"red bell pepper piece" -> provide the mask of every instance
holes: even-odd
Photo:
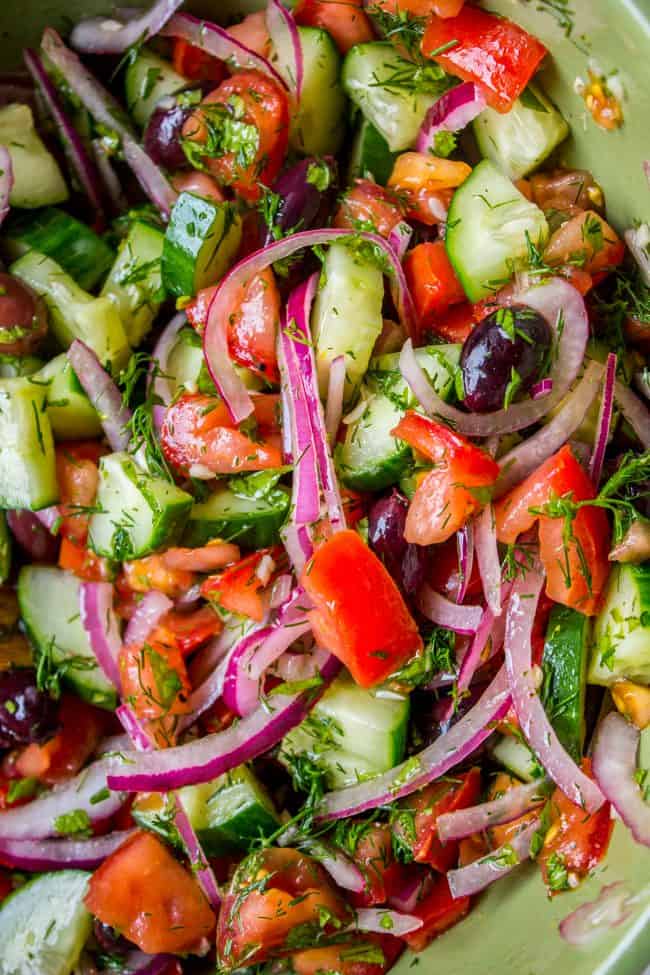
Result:
[[[423,950],[439,935],[450,928],[460,920],[468,913],[471,899],[467,896],[454,899],[451,894],[446,876],[442,875],[436,880],[433,888],[429,893],[414,909],[412,913],[423,920],[422,927],[404,936],[407,945],[414,951],[418,952]]]
[[[419,337],[426,330],[436,331],[438,318],[448,312],[450,306],[466,301],[465,293],[448,258],[444,242],[420,243],[408,252],[404,261],[405,275],[414,301],[419,327]]]
[[[272,554],[272,549],[264,549],[247,556],[218,575],[210,576],[202,585],[201,591],[205,598],[219,603],[223,608],[250,618],[259,622],[263,621],[267,613],[270,594],[264,580],[256,573],[263,558]]]

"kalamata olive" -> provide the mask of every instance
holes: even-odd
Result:
[[[44,742],[56,731],[57,718],[57,705],[51,698],[37,688],[35,671],[29,667],[22,669],[11,669],[0,673],[0,748],[10,748],[18,745]]]
[[[334,160],[329,158],[323,159],[306,158],[285,170],[278,177],[272,189],[281,198],[274,222],[275,226],[284,233],[296,227],[301,230],[316,228],[324,225],[334,198],[336,187],[336,173]],[[272,229],[267,227],[265,231],[265,247],[275,239]]]
[[[545,319],[534,309],[521,305],[499,308],[485,317],[469,335],[464,344],[460,362],[462,373],[465,406],[473,412],[486,412],[501,409],[515,393],[529,390],[539,376],[542,365],[550,350],[552,338],[551,328]]]
[[[19,544],[30,556],[33,560],[38,561],[55,562],[58,554],[59,541],[38,519],[34,513],[27,510],[12,510],[7,512],[7,522],[14,537]]]
[[[126,955],[133,947],[132,943],[127,940],[114,929],[108,925],[95,918],[93,924],[93,934],[100,948],[109,955]]]
[[[180,139],[183,125],[191,113],[191,107],[181,105],[171,96],[161,101],[154,110],[149,119],[144,135],[143,145],[146,151],[155,163],[171,170],[180,168],[188,163],[182,148]]]
[[[370,509],[368,517],[368,539],[370,546],[382,561],[405,595],[413,597],[424,580],[428,559],[426,549],[407,543],[404,537],[404,531],[408,506],[406,498],[395,489],[391,494],[379,499]]]
[[[41,298],[30,288],[7,273],[0,273],[0,354],[6,355],[23,356],[33,352],[47,333],[48,323],[46,308]]]

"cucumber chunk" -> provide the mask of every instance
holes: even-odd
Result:
[[[52,259],[36,251],[29,251],[10,266],[10,272],[32,287],[44,300],[49,313],[51,330],[59,344],[66,349],[76,337],[89,346],[101,361],[118,370],[127,364],[130,353],[130,346],[119,313],[108,297],[95,298],[85,291]]]
[[[144,47],[140,49],[128,65],[124,80],[126,105],[136,124],[144,128],[158,102],[165,96],[172,95],[188,86],[188,80],[174,70],[169,62],[160,57],[148,48]]]
[[[572,609],[557,605],[552,608],[547,628],[543,656],[544,681],[541,696],[547,714],[563,746],[577,763],[581,760],[585,729],[585,709],[586,675],[591,633],[589,618]]]
[[[508,176],[513,180],[522,178],[540,166],[560,143],[569,135],[569,126],[541,89],[532,82],[516,101],[510,111],[504,114],[487,107],[473,122],[474,134],[482,156],[491,160]]]
[[[650,685],[650,562],[641,565],[625,564],[614,564],[602,608],[595,621],[588,676],[589,683],[608,686],[623,678],[644,685]]]
[[[544,770],[537,760],[534,754],[524,741],[509,735],[499,735],[497,740],[490,748],[490,752],[494,760],[504,767],[510,773],[525,782],[531,782],[544,776]]]
[[[446,78],[442,77],[439,83],[432,81],[430,93],[414,93],[401,83],[394,83],[410,75],[417,69],[415,65],[401,56],[389,42],[370,42],[354,46],[345,57],[342,74],[344,88],[349,97],[383,136],[391,152],[399,152],[408,149],[414,145],[421,125],[428,110],[448,86]]]
[[[0,502],[0,508],[22,508],[37,510],[56,503],[59,497],[52,430],[46,411],[46,384],[35,382],[28,378],[0,380]]]
[[[28,882],[5,900],[0,908],[0,975],[70,975],[77,964],[92,927],[92,918],[83,902],[91,874],[80,870],[62,870],[43,874]]]
[[[0,143],[7,147],[11,157],[14,180],[10,196],[10,203],[12,207],[31,209],[63,202],[68,199],[69,193],[59,165],[45,146],[35,129],[32,111],[29,105],[14,103],[0,108]]]
[[[409,698],[403,700],[379,698],[373,692],[360,687],[347,674],[336,679],[325,692],[302,724],[288,733],[282,741],[279,759],[290,768],[292,759],[303,754],[323,768],[328,788],[339,788],[354,784],[361,779],[373,777],[399,764],[404,756],[410,707]]]
[[[44,364],[42,360],[34,356],[22,356],[6,355],[0,354],[0,379],[20,378],[32,376],[40,370]]]
[[[340,82],[341,58],[333,39],[326,31],[316,28],[299,26],[298,30],[303,56],[303,84],[300,104],[292,115],[290,131],[290,147],[303,154],[316,156],[336,155],[341,146],[345,130],[343,121],[346,99]]]
[[[412,452],[407,444],[394,438],[391,433],[407,409],[416,407],[417,401],[399,372],[397,354],[389,354],[372,360],[361,393],[366,405],[362,415],[347,427],[344,441],[336,450],[336,465],[340,476],[346,485],[357,490],[380,490],[400,480],[412,463]],[[461,345],[443,345],[416,349],[416,357],[440,396],[447,400],[453,390],[455,371],[460,358]]]
[[[96,553],[118,561],[139,558],[151,553],[165,544],[173,544],[180,537],[192,505],[191,496],[163,478],[149,475],[139,470],[131,456],[126,453],[114,453],[101,458],[99,466],[99,484],[97,496],[97,512],[91,516],[89,527],[89,544]]]
[[[84,290],[92,290],[105,275],[114,259],[114,253],[107,243],[85,224],[56,207],[48,207],[42,210],[13,215],[4,229],[4,248],[10,260],[16,259],[30,250],[35,250],[55,260]]]
[[[148,222],[137,220],[131,224],[126,238],[122,241],[117,257],[100,293],[111,300],[119,313],[131,346],[137,347],[150,330],[165,295],[161,278],[161,261],[165,234]]]
[[[21,568],[18,580],[18,598],[22,618],[38,659],[45,655],[50,656],[53,664],[61,667],[64,683],[89,703],[111,710],[117,705],[116,691],[98,665],[80,618],[79,601],[80,580],[71,573],[52,566],[31,564]]]
[[[385,138],[372,123],[362,116],[361,121],[354,139],[349,168],[349,183],[358,178],[366,178],[385,186],[391,174],[397,154],[391,151]]]
[[[313,308],[311,322],[315,341],[316,359],[321,397],[326,395],[331,362],[338,356],[344,355],[346,364],[345,398],[347,402],[353,396],[367,369],[374,345],[383,327],[382,307],[384,292],[383,272],[377,265],[357,255],[343,243],[335,243],[329,249],[324,260],[322,277],[325,281],[320,286]]]
[[[241,219],[231,203],[209,200],[188,192],[183,192],[179,196],[173,208],[165,236],[162,254],[162,281],[166,290],[177,297],[193,295],[200,289],[217,283],[228,268],[238,249],[241,239]]]
[[[216,538],[234,542],[245,548],[257,549],[267,547],[278,541],[279,530],[284,523],[289,512],[290,500],[288,489],[276,483],[283,472],[265,471],[231,478],[226,485],[221,485],[204,501],[193,505],[183,538],[184,544],[190,547],[198,547]]]
[[[527,200],[506,176],[489,160],[483,160],[453,196],[448,216],[446,242],[449,258],[470,301],[476,303],[511,278],[516,269],[526,264],[530,243],[543,247],[548,235],[548,226],[543,212],[534,204]]]
[[[47,413],[55,440],[66,440],[95,438],[102,435],[102,427],[99,415],[86,395],[64,352],[47,363],[39,373],[37,378],[48,382],[46,397]]]

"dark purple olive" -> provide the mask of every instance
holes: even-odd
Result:
[[[191,113],[192,107],[179,105],[176,100],[170,97],[165,99],[156,107],[151,115],[145,130],[143,143],[146,151],[156,164],[171,170],[179,169],[188,163],[182,148],[180,137],[184,123]]]
[[[273,224],[284,234],[294,228],[305,230],[324,226],[335,197],[336,187],[336,168],[334,160],[328,157],[324,159],[306,158],[280,173],[272,189],[281,198]],[[275,239],[272,228],[264,227],[265,247]]]
[[[57,707],[55,702],[46,694],[38,690],[36,683],[36,675],[34,669],[11,669],[0,673],[0,748],[11,748],[19,745],[42,742],[50,738],[56,729],[57,721]]]
[[[500,409],[507,405],[512,394],[529,390],[539,377],[541,368],[550,351],[552,335],[548,322],[534,309],[521,305],[500,308],[485,317],[470,334],[464,343],[460,363],[462,373],[465,407],[474,412],[486,412]]]
[[[108,925],[95,918],[93,925],[93,934],[100,948],[109,955],[126,955],[133,947],[132,943],[127,940],[114,929]]]
[[[59,546],[58,540],[38,519],[34,513],[26,510],[12,510],[7,512],[7,522],[12,533],[17,542],[29,555],[34,561],[56,562]]]
[[[16,356],[33,354],[48,332],[48,321],[47,312],[42,299],[27,285],[7,273],[0,273],[0,354]]]
[[[382,561],[405,595],[414,596],[424,580],[427,564],[427,549],[407,543],[404,537],[404,532],[408,507],[408,500],[395,489],[390,494],[378,500],[371,508],[368,517],[368,537],[369,545]]]

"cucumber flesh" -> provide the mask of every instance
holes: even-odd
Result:
[[[542,700],[548,716],[562,744],[578,764],[582,756],[585,728],[585,709],[586,675],[591,633],[589,618],[574,610],[563,606],[553,606],[547,628],[543,656],[544,681],[542,691]]]
[[[203,288],[217,283],[228,268],[238,249],[241,239],[241,219],[231,203],[208,200],[189,192],[183,192],[179,196],[173,208],[165,235],[162,253],[162,283],[169,293],[178,297],[193,295]]]
[[[531,782],[544,776],[544,771],[535,756],[526,743],[510,735],[501,735],[490,749],[492,757],[509,772],[525,782]]]
[[[78,870],[63,870],[43,874],[25,884],[3,902],[0,908],[0,975],[70,975],[77,964],[92,927],[92,918],[83,902],[91,874]]]
[[[303,84],[300,104],[292,116],[290,130],[290,146],[301,154],[312,156],[336,155],[341,146],[345,132],[344,117],[346,98],[340,82],[341,58],[334,42],[326,31],[315,28],[299,26],[298,30],[303,56]]]
[[[98,666],[80,617],[79,604],[80,580],[75,576],[56,567],[32,564],[22,567],[18,580],[18,598],[23,621],[38,658],[45,654],[51,654],[54,665],[66,662],[63,681],[87,702],[111,710],[118,704],[115,689]]]
[[[118,311],[131,346],[137,347],[150,330],[165,295],[161,278],[161,260],[165,235],[157,228],[143,221],[136,220],[131,224],[127,236],[122,242],[116,259],[104,284],[101,294],[110,299]]]
[[[0,379],[5,379],[22,378],[32,376],[40,370],[44,364],[42,360],[34,356],[22,356],[6,355],[0,354]]]
[[[46,411],[46,384],[35,382],[28,378],[0,379],[0,498],[0,508],[41,509],[57,502],[59,496],[52,431]]]
[[[140,49],[135,57],[128,65],[124,78],[126,104],[131,115],[136,123],[144,129],[158,102],[165,96],[172,95],[188,86],[188,80],[173,69],[170,63],[146,47]]]
[[[595,620],[588,677],[590,683],[608,686],[623,679],[650,686],[650,562],[641,565],[625,564],[615,564],[611,573],[602,609]]]
[[[397,154],[391,151],[385,138],[372,123],[362,116],[361,121],[354,139],[350,161],[349,172],[349,183],[358,178],[369,179],[381,185],[386,185],[391,174]]]
[[[14,103],[0,108],[0,144],[7,146],[11,158],[14,181],[10,195],[10,206],[19,208],[32,209],[63,202],[68,199],[69,193],[59,165],[45,146],[35,129],[32,111],[29,105]]]
[[[530,243],[542,248],[548,236],[548,226],[543,212],[534,204],[527,200],[506,176],[489,160],[483,160],[453,196],[448,216],[446,239],[447,253],[469,300],[474,303],[492,293],[511,278],[516,269],[527,264]]]
[[[99,415],[86,395],[64,352],[50,361],[38,374],[38,378],[45,380],[49,383],[46,396],[47,414],[55,440],[93,439],[102,435],[102,427]]]
[[[260,472],[255,474],[230,479],[227,485],[221,485],[204,501],[193,505],[182,542],[191,547],[198,547],[215,538],[232,541],[245,548],[257,549],[267,547],[278,541],[279,530],[286,520],[290,505],[290,497],[287,489],[276,484],[280,472]]]

